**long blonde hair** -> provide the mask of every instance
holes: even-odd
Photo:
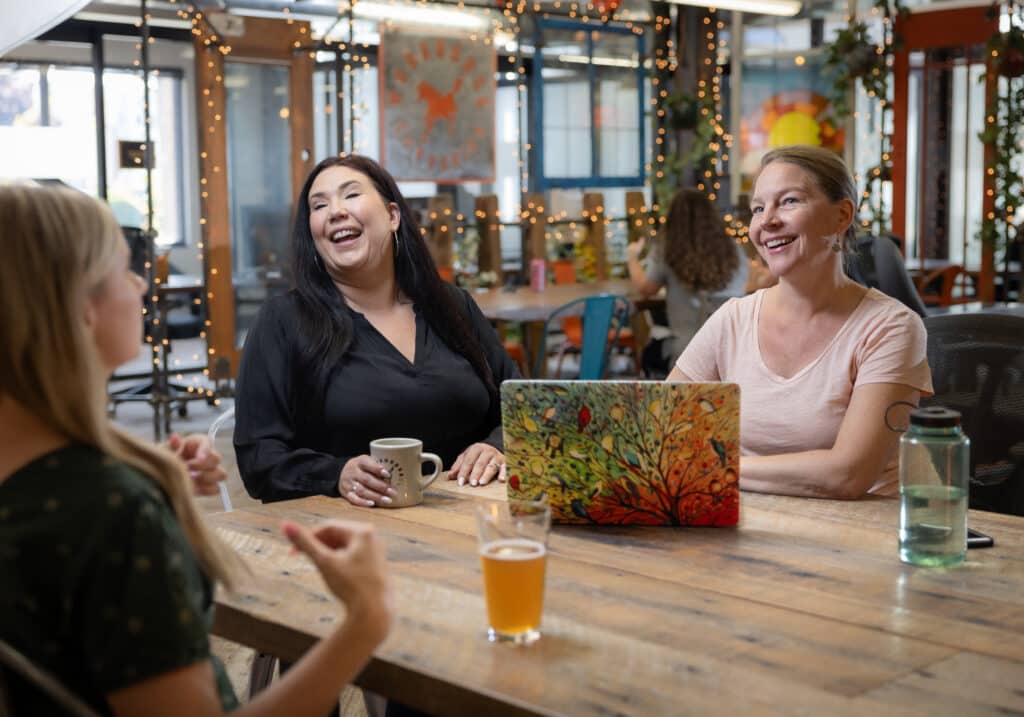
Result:
[[[123,237],[117,222],[107,205],[75,190],[10,184],[0,187],[0,393],[9,396],[51,429],[72,441],[93,446],[104,454],[140,470],[165,492],[182,528],[207,573],[231,586],[242,567],[241,560],[205,526],[194,503],[190,481],[183,462],[168,450],[132,436],[109,421],[106,410],[106,370],[85,319],[85,299],[104,292],[106,278],[114,266]]]

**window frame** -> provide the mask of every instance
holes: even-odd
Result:
[[[597,26],[593,24],[561,19],[538,18],[534,27],[534,44],[535,50],[530,90],[535,109],[533,113],[531,131],[536,157],[530,176],[531,191],[545,191],[551,189],[573,189],[644,186],[645,182],[646,131],[645,122],[646,94],[645,59],[646,45],[644,32],[636,32],[630,28],[608,24]],[[601,32],[632,36],[636,38],[639,61],[636,70],[636,77],[639,99],[637,104],[638,124],[637,146],[638,172],[632,175],[609,175],[593,174],[594,167],[598,166],[598,150],[597,129],[591,123],[590,132],[591,172],[590,176],[572,177],[547,176],[544,172],[544,125],[543,34],[546,29],[555,30],[584,31],[587,37],[586,46],[588,60],[594,57],[594,32]],[[591,62],[587,62],[590,117],[594,117],[595,105],[596,66]]]

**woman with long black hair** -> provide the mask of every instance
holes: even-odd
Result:
[[[367,455],[370,441],[390,435],[422,439],[425,450],[439,454],[455,480],[478,486],[504,477],[498,385],[519,373],[470,295],[442,281],[410,209],[391,176],[373,160],[355,154],[323,160],[311,173],[298,198],[293,239],[294,290],[267,302],[247,338],[237,386],[235,445],[240,472],[250,494],[266,502],[316,494],[340,496],[360,506],[386,505],[393,499],[386,469]]]

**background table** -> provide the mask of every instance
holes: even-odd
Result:
[[[357,683],[431,713],[449,715],[654,715],[675,714],[952,715],[1024,712],[1024,519],[972,512],[972,525],[995,536],[996,548],[970,551],[967,564],[947,570],[913,568],[898,562],[896,540],[898,505],[894,500],[828,501],[744,494],[738,529],[700,529],[555,527],[551,537],[542,640],[526,649],[487,643],[472,505],[476,499],[501,497],[503,486],[461,490],[446,484],[429,491],[424,505],[398,510],[356,508],[339,499],[311,498],[210,516],[219,533],[248,558],[257,576],[252,588],[234,596],[219,594],[214,633],[293,660],[335,624],[341,612],[304,556],[292,555],[277,526],[285,518],[311,523],[333,516],[369,520],[386,536],[397,615],[393,630]]]
[[[657,305],[664,305],[663,295],[650,298],[640,298],[629,279],[612,279],[583,283],[551,284],[546,286],[544,291],[535,291],[526,286],[510,291],[499,287],[471,293],[485,316],[499,325],[503,322],[515,322],[523,324],[523,345],[528,370],[533,371],[536,367],[538,353],[546,349],[543,327],[544,323],[553,311],[566,303],[591,296],[602,294],[615,294],[627,297],[633,306],[631,313],[631,322],[638,351],[642,350],[647,340],[649,330],[646,321],[639,319],[638,311]],[[578,313],[583,314],[582,305]]]
[[[1024,304],[1017,302],[996,302],[992,303],[980,302],[970,302],[961,304],[956,304],[944,307],[930,307],[927,315],[956,314],[984,314],[1011,315],[1024,317]]]

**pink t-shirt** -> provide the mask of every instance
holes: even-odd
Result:
[[[931,373],[926,359],[927,333],[919,316],[897,301],[871,288],[821,354],[789,379],[777,375],[763,363],[758,342],[757,324],[765,289],[739,299],[732,299],[711,316],[680,356],[675,365],[693,381],[728,381],[741,385],[741,451],[743,455],[769,455],[832,448],[855,387],[872,383],[895,383],[910,386],[929,396],[932,392]],[[869,492],[886,495],[898,494],[898,459],[895,455]]]

